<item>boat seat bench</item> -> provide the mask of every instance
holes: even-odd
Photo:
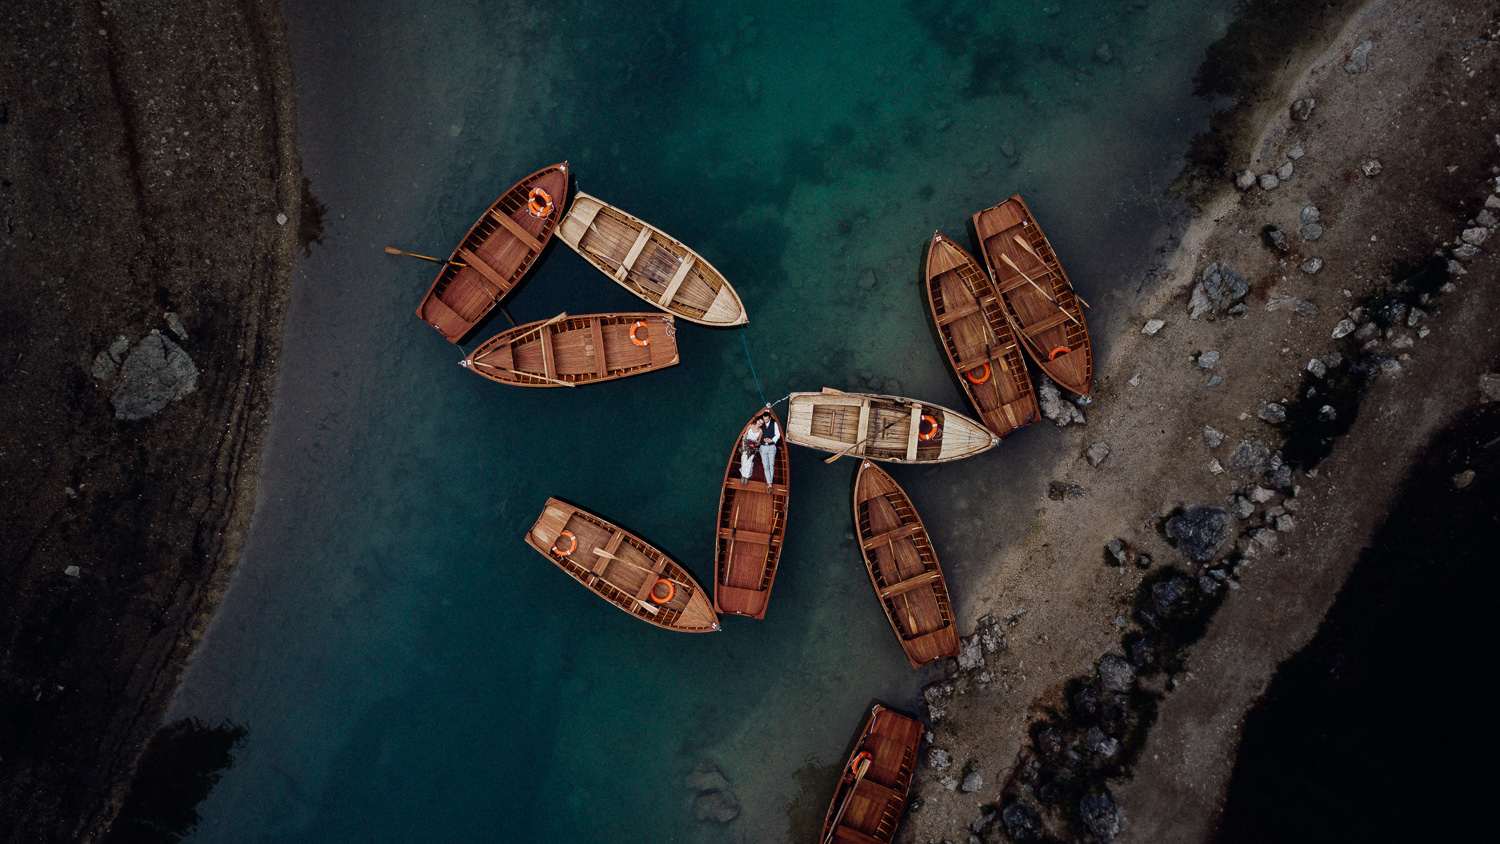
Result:
[[[1057,312],[1029,326],[1024,327],[1023,331],[1029,336],[1034,336],[1069,321],[1073,317],[1065,311],[1059,309]]]
[[[942,579],[942,574],[940,570],[932,570],[888,586],[879,591],[878,597],[883,600],[914,590]]]
[[[540,252],[543,244],[533,235],[512,218],[491,208],[489,213],[491,217],[526,246],[531,251]]]
[[[773,537],[771,533],[740,529],[721,528],[718,533],[719,538],[728,539],[760,545],[769,546],[773,544]]]
[[[871,549],[887,543],[909,537],[921,531],[922,527],[918,522],[898,527],[894,529],[871,537],[862,543],[862,548]]]
[[[939,325],[945,325],[972,314],[977,313],[981,310],[981,306],[976,302],[952,309],[947,311],[936,319]]]
[[[491,283],[495,288],[485,290],[496,300],[503,297],[506,291],[507,280],[502,278],[497,271],[475,253],[466,248],[461,248],[458,253],[466,265],[472,268]]]

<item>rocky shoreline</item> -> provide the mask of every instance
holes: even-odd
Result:
[[[1086,414],[1065,404],[1048,415],[1076,430],[1076,451],[1060,465],[1025,543],[998,554],[977,629],[946,678],[922,690],[931,743],[899,841],[1201,841],[1212,837],[1239,736],[1239,722],[1281,661],[1310,638],[1404,476],[1442,423],[1480,400],[1484,373],[1500,351],[1493,240],[1500,197],[1500,23],[1492,11],[1460,3],[1371,2],[1350,13],[1343,29],[1281,80],[1282,103],[1244,138],[1219,144],[1248,151],[1221,171],[1218,192],[1198,189],[1202,208],[1131,330],[1100,369],[1102,384]],[[1005,645],[986,651],[998,631]]]
[[[201,3],[189,13],[165,0],[120,0],[95,6],[31,3],[10,21],[11,36],[0,45],[0,244],[3,369],[0,426],[13,433],[0,452],[0,492],[7,515],[0,536],[0,840],[99,841],[114,817],[142,749],[157,727],[185,663],[223,592],[254,504],[256,469],[278,361],[290,272],[306,198],[296,151],[290,62],[279,7],[275,2]]]

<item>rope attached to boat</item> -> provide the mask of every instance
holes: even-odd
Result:
[[[749,366],[756,384],[762,403],[771,406],[766,400],[753,363],[748,346],[748,342],[745,337],[744,322],[740,325],[742,342]]]

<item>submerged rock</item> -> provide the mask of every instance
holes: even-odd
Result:
[[[1121,830],[1122,822],[1120,810],[1107,790],[1100,793],[1085,795],[1080,801],[1080,813],[1086,826],[1095,839],[1103,844],[1111,843]]]
[[[129,421],[143,418],[159,411],[171,402],[179,400],[196,390],[198,371],[188,354],[174,343],[154,331],[138,343],[120,367],[119,379],[111,399],[117,420]]]
[[[1229,523],[1228,513],[1221,508],[1204,505],[1195,505],[1186,509],[1183,513],[1168,520],[1166,527],[1167,536],[1176,541],[1176,548],[1183,558],[1196,563],[1208,563],[1215,557],[1224,543],[1225,530]]]
[[[740,808],[737,798],[729,791],[718,791],[699,795],[694,801],[694,809],[695,817],[700,821],[710,822],[720,824],[726,824],[736,818],[740,812]]]
[[[685,776],[683,783],[684,788],[701,793],[725,790],[731,785],[718,768],[710,764],[704,763]]]

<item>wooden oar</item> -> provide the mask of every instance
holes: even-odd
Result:
[[[1082,326],[1082,323],[1075,317],[1074,317],[1056,301],[1047,295],[1046,291],[1042,288],[1023,271],[1015,263],[1009,256],[1002,253],[1001,257],[1003,261],[1018,273],[1034,287],[1048,302],[1056,307],[1061,311],[1070,319]]]
[[[1041,257],[1027,240],[1017,235],[1013,235],[1013,239],[1016,241],[1039,261],[1045,265],[1045,260]],[[1074,288],[1073,293],[1085,307],[1092,309],[1092,307]]]
[[[858,784],[866,774],[870,766],[870,757],[866,756],[859,761],[855,771],[855,777],[841,807],[835,816],[828,835],[824,840],[824,844],[832,841],[836,834],[837,829],[848,806],[852,799],[853,794]]]
[[[856,442],[841,452],[835,454],[823,461],[827,464],[830,464],[872,438],[877,437],[902,420],[896,419],[886,425],[879,431],[864,438]]]
[[[404,251],[387,245],[384,249],[386,254],[401,255],[417,258],[436,263],[445,264],[450,264],[459,267],[468,267],[465,263],[450,260],[446,260]]]
[[[470,359],[460,361],[460,365],[473,366],[481,366],[495,370],[510,373],[518,376],[535,378],[566,387],[577,387],[576,383],[566,381],[528,372],[523,372],[505,368]]]

